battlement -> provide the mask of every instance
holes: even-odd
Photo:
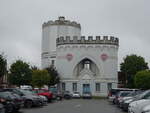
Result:
[[[61,45],[72,44],[107,44],[119,46],[119,39],[113,36],[96,36],[96,38],[93,38],[93,36],[88,36],[88,39],[85,38],[85,36],[81,36],[79,39],[77,36],[73,36],[73,38],[69,37],[71,36],[65,36],[67,37],[60,36],[62,37],[58,37],[56,40],[56,44],[57,46]]]
[[[42,26],[43,27],[45,27],[51,25],[64,25],[73,26],[81,29],[81,28],[80,24],[74,21],[65,20],[65,17],[61,16],[57,18],[59,19],[54,21],[51,20],[47,22],[44,22]]]

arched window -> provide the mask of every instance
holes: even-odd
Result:
[[[90,61],[86,60],[85,62],[84,60],[84,68],[86,69],[90,69]]]

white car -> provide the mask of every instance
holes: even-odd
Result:
[[[40,99],[41,97],[42,103],[43,105],[47,105],[48,101],[48,100],[45,96],[39,95]]]
[[[129,113],[141,113],[143,108],[147,105],[149,105],[150,103],[150,99],[143,99],[136,101],[132,102],[129,104],[129,108],[128,109]]]
[[[74,98],[80,98],[81,96],[79,92],[74,92],[72,96]]]
[[[150,113],[150,105],[148,105],[143,108],[141,113]]]

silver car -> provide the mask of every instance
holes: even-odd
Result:
[[[92,97],[92,96],[91,92],[83,92],[82,97],[83,98],[87,98],[91,99]]]
[[[74,92],[72,96],[74,98],[80,98],[81,96],[79,92]]]

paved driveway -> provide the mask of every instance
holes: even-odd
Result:
[[[108,100],[104,100],[88,99],[90,100],[86,99],[85,100],[81,99],[73,99],[71,100],[65,100],[61,101],[48,104],[48,105],[41,108],[24,109],[21,110],[22,113],[123,113],[122,110],[121,110],[114,105],[112,105],[108,102],[106,101]]]

